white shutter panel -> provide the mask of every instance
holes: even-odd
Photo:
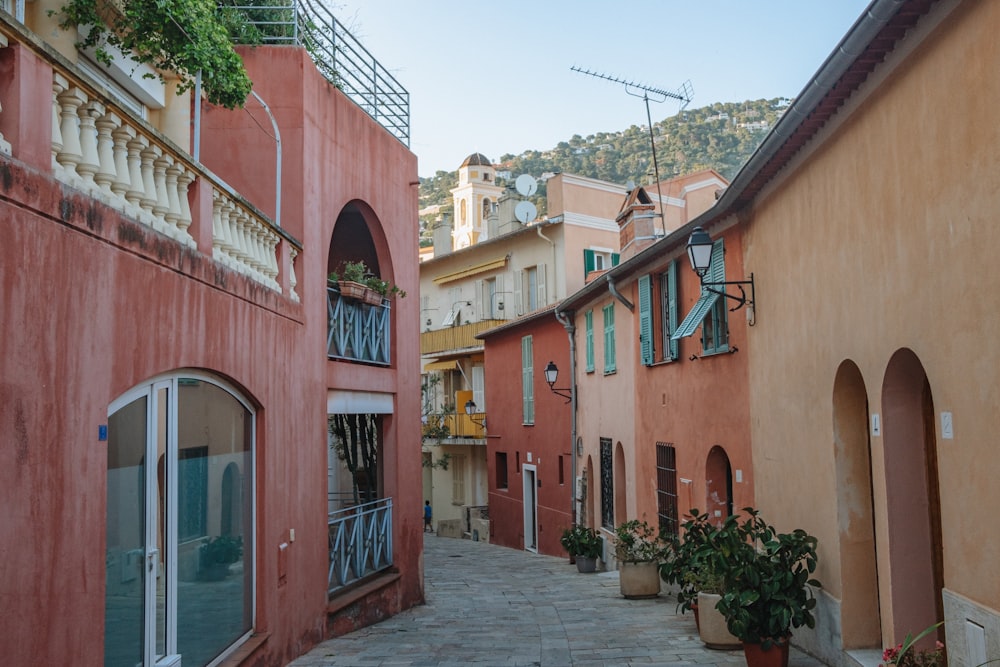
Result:
[[[546,264],[539,264],[536,268],[537,290],[537,297],[538,307],[541,308],[547,305],[546,271]]]
[[[474,285],[473,306],[475,312],[479,320],[487,319],[486,314],[486,310],[484,310],[484,288],[485,284],[483,280],[476,280]]]
[[[472,367],[472,376],[473,400],[477,407],[477,411],[482,412],[486,412],[485,395],[485,384],[484,367],[480,365],[476,365]]]
[[[519,316],[523,314],[523,295],[522,288],[523,272],[519,270],[515,270],[513,275],[514,279],[513,295],[514,297],[514,311],[513,316]]]
[[[504,291],[503,282],[504,275],[499,273],[496,277],[495,290],[495,302],[493,305],[494,316],[499,319],[508,319],[509,315],[507,309],[508,306],[504,305],[504,310],[500,309],[499,304],[503,304],[506,300],[507,295]]]

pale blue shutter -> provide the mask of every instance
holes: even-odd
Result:
[[[588,310],[585,315],[586,358],[586,372],[592,372],[595,370],[594,365],[594,341],[593,318],[593,310]]]
[[[639,328],[640,340],[641,364],[648,366],[654,364],[654,350],[652,316],[652,298],[651,279],[649,275],[639,277],[638,285]]]
[[[526,336],[522,338],[522,390],[523,424],[534,424],[533,382],[533,348],[531,336]]]
[[[616,371],[615,329],[614,326],[614,305],[613,303],[603,308],[604,330],[604,373],[611,373]]]
[[[667,302],[668,310],[667,317],[669,330],[665,332],[664,340],[669,340],[669,358],[673,360],[678,358],[679,354],[679,341],[670,337],[677,328],[678,324],[677,283],[677,261],[675,260],[670,263],[667,273]]]

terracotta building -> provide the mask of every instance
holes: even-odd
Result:
[[[259,46],[242,52],[256,95],[243,110],[230,112],[202,104],[200,137],[191,132],[191,94],[175,95],[176,81],[146,80],[127,63],[99,67],[46,12],[59,4],[40,0],[15,17],[0,10],[0,432],[5,464],[0,473],[0,536],[3,663],[17,665],[285,664],[327,636],[389,615],[423,601],[421,562],[419,454],[416,338],[418,297],[381,299],[371,306],[349,298],[326,275],[344,260],[364,260],[374,273],[406,290],[417,291],[415,157],[407,148],[408,109],[398,110],[401,124],[379,124],[352,100],[349,82],[334,88],[300,45]],[[344,444],[327,426],[335,421],[353,424],[369,457],[353,465],[329,454]],[[373,539],[360,546],[350,541],[351,531],[362,526]],[[356,497],[347,510],[334,488]]]

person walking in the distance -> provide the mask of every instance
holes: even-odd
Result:
[[[432,509],[429,501],[425,501],[424,512],[424,532],[433,532],[432,523]]]

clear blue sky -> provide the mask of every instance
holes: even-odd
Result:
[[[468,154],[480,151],[492,160],[529,149],[546,150],[573,136],[620,130],[647,122],[643,100],[627,95],[624,87],[569,70],[574,65],[674,92],[689,79],[694,91],[690,109],[725,102],[797,96],[869,4],[869,0],[509,0],[498,2],[441,0],[332,0],[335,14],[411,94],[411,149],[418,156],[420,176],[456,169]],[[654,123],[678,112],[676,101],[650,105]]]

